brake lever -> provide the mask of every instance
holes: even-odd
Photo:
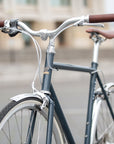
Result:
[[[104,27],[104,24],[100,23],[79,23],[78,26],[91,26],[100,27]]]

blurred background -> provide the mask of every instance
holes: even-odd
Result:
[[[65,20],[72,17],[77,17],[85,15],[95,14],[114,13],[114,0],[9,0],[0,0],[0,19],[8,19],[15,18],[25,22],[29,26],[34,30],[47,29],[51,30],[56,28]],[[30,38],[20,34],[13,38],[11,38],[6,34],[0,32],[0,110],[10,101],[10,97],[14,96],[18,94],[32,91],[31,85],[37,66],[36,52],[32,41]],[[61,103],[66,117],[72,131],[75,139],[78,143],[82,143],[84,135],[85,129],[86,114],[87,102],[89,86],[89,75],[77,72],[54,71],[53,78],[53,83],[59,99]],[[79,65],[90,66],[92,58],[92,52],[93,42],[89,39],[89,35],[85,31],[88,27],[73,27],[60,34],[56,41],[56,53],[55,60],[62,62],[75,64]],[[100,53],[99,58],[99,69],[103,71],[105,76],[105,81],[102,74],[100,73],[104,83],[108,81],[114,81],[114,39],[108,40],[101,45]],[[49,41],[43,42],[38,38],[38,41],[41,47],[43,56],[42,61],[42,66],[41,71],[43,71],[44,58],[47,45]],[[109,24],[105,24],[105,29],[114,29],[114,22]],[[36,83],[36,85],[40,85]]]
[[[113,13],[114,9],[113,4],[114,6],[114,1],[112,0],[95,0],[97,1],[91,0],[9,0],[11,1],[5,0],[0,0],[0,18],[5,19],[7,19],[16,18],[25,22],[34,30],[38,30],[42,28],[46,29],[54,29],[56,28],[65,20],[72,17],[76,17],[84,15],[95,14]],[[66,47],[78,49],[79,48],[85,48],[91,45],[88,39],[86,39],[87,35],[88,34],[84,33],[84,28],[71,28],[62,33],[58,38],[56,43],[56,47]],[[30,38],[21,36],[16,37],[15,40],[12,46],[12,41],[9,37],[5,37],[5,44],[4,42],[4,38],[1,34],[0,37],[0,49],[9,49],[7,48],[21,49],[28,45],[31,46],[32,44]],[[46,43],[43,43],[42,48],[46,47]],[[109,44],[108,42],[108,46],[112,47],[111,41]],[[105,28],[109,28],[109,24],[108,27],[106,24]],[[80,42],[83,41],[83,44]]]

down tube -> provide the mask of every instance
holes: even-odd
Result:
[[[94,93],[96,84],[97,73],[96,72],[92,74],[91,73],[90,85],[89,94],[88,105],[87,118],[86,123],[85,138],[84,144],[90,144],[91,129],[92,123],[92,119],[93,105],[95,97]],[[98,69],[97,68],[97,63],[92,62],[94,63],[92,63],[92,68]]]
[[[66,120],[60,105],[56,95],[53,87],[51,83],[50,93],[51,91],[51,96],[53,100],[55,103],[55,111],[58,117],[62,127],[65,135],[69,143],[70,144],[75,144],[75,142],[72,135],[69,127]]]

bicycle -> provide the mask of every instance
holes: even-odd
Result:
[[[17,143],[22,144],[34,144],[38,143],[42,144],[46,143],[47,144],[64,144],[68,143],[71,144],[75,144],[75,142],[66,120],[53,87],[51,82],[52,70],[61,70],[78,71],[82,72],[89,73],[91,78],[90,81],[89,97],[88,102],[88,107],[86,125],[84,141],[85,144],[114,144],[114,117],[113,108],[111,102],[114,87],[114,83],[108,83],[103,85],[100,77],[98,71],[98,60],[99,46],[105,39],[101,37],[98,33],[92,33],[92,38],[94,42],[93,60],[90,67],[59,63],[54,62],[55,46],[55,39],[61,32],[70,27],[75,26],[98,26],[103,27],[103,25],[98,22],[109,22],[114,21],[114,14],[108,14],[106,15],[92,15],[84,17],[72,18],[65,21],[55,30],[51,31],[47,30],[33,31],[26,25],[18,20],[10,20],[0,21],[0,25],[2,32],[8,33],[11,37],[16,35],[19,33],[25,33],[31,37],[35,45],[37,53],[38,59],[38,68],[35,75],[32,85],[33,93],[27,93],[21,94],[11,98],[12,100],[0,113],[0,143],[5,144],[13,144]],[[43,76],[42,87],[40,91],[35,88],[35,81],[37,76],[40,72],[41,54],[38,43],[33,37],[34,36],[40,37],[43,40],[47,40],[49,37],[49,44],[47,49],[44,70]],[[96,79],[101,87],[95,90],[96,84]],[[104,119],[105,116],[108,119]]]

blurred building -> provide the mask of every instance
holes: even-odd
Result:
[[[35,30],[44,29],[49,29],[51,30],[56,28],[65,20],[72,17],[76,17],[84,15],[102,13],[104,13],[104,0],[53,0],[0,0],[0,18],[5,19],[7,19],[16,18],[25,22],[33,29]],[[87,39],[88,35],[84,32],[86,28],[81,28],[83,27],[77,28],[73,27],[65,31],[61,34],[59,36],[57,40],[56,39],[57,47],[79,48],[87,47],[90,42],[88,38]],[[11,49],[9,48],[18,49],[23,48],[26,46],[30,46],[33,44],[32,43],[29,37],[26,37],[22,35],[17,36],[14,38],[10,38],[4,34],[0,34],[0,44],[1,48]],[[48,43],[43,43],[42,46],[43,47]]]

